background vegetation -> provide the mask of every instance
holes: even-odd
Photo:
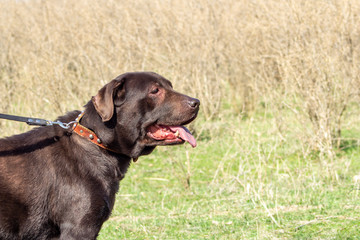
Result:
[[[343,1],[333,0],[306,1],[302,0],[196,0],[138,0],[108,1],[102,0],[24,1],[2,0],[0,4],[0,112],[5,113],[54,119],[68,111],[81,108],[100,87],[121,73],[129,71],[154,71],[173,81],[175,89],[201,99],[201,112],[199,118],[190,127],[197,137],[199,146],[194,150],[186,146],[158,148],[154,154],[142,158],[132,166],[122,183],[113,215],[103,228],[99,239],[325,239],[360,239],[359,223],[360,141],[360,77],[360,2],[356,0]],[[19,123],[0,121],[1,137],[25,131],[30,128]]]

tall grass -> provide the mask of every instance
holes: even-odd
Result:
[[[94,95],[99,87],[121,73],[128,71],[155,71],[172,80],[176,89],[198,97],[202,102],[202,117],[209,120],[219,118],[229,113],[244,116],[250,116],[263,109],[275,117],[279,135],[284,136],[284,131],[293,131],[299,142],[323,153],[331,155],[334,147],[340,145],[341,131],[349,105],[359,102],[360,2],[355,0],[345,1],[264,1],[224,1],[196,0],[184,1],[177,0],[97,1],[74,0],[60,1],[14,1],[6,0],[0,2],[0,84],[0,111],[4,112],[52,118],[69,110],[78,108]],[[283,117],[291,112],[295,115],[295,122],[289,122]],[[4,128],[4,134],[14,133]]]

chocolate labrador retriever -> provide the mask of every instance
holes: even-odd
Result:
[[[135,72],[121,75],[107,84],[86,104],[83,112],[74,111],[57,119],[62,122],[77,120],[72,129],[64,129],[57,126],[38,127],[26,133],[6,138],[0,140],[0,239],[87,239],[96,239],[102,225],[111,213],[119,186],[119,182],[124,176],[132,159],[136,160],[139,156],[149,154],[159,145],[170,145],[188,142],[195,148],[196,140],[184,126],[196,118],[199,108],[200,101],[174,91],[170,82],[158,74],[147,72]]]

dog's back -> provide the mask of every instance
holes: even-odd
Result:
[[[51,171],[51,158],[46,154],[50,154],[50,147],[57,142],[51,127],[44,127],[35,129],[29,132],[4,139],[0,139],[0,235],[0,239],[46,239],[52,235],[49,227],[52,223],[44,216],[44,212],[47,212],[48,198],[51,194],[53,173]],[[54,233],[56,236],[56,228]]]

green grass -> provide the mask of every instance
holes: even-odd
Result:
[[[360,189],[359,182],[354,181],[354,176],[360,175],[360,149],[357,144],[343,151],[339,150],[334,159],[320,158],[315,152],[305,157],[296,145],[296,140],[281,141],[274,132],[270,121],[265,119],[254,122],[250,119],[241,120],[233,118],[233,122],[239,121],[238,129],[227,128],[216,121],[206,122],[200,119],[196,129],[207,124],[206,129],[216,135],[209,140],[199,140],[197,148],[192,149],[188,146],[160,147],[151,155],[140,158],[138,162],[133,164],[121,184],[114,210],[111,217],[103,226],[99,239],[360,239]]]

